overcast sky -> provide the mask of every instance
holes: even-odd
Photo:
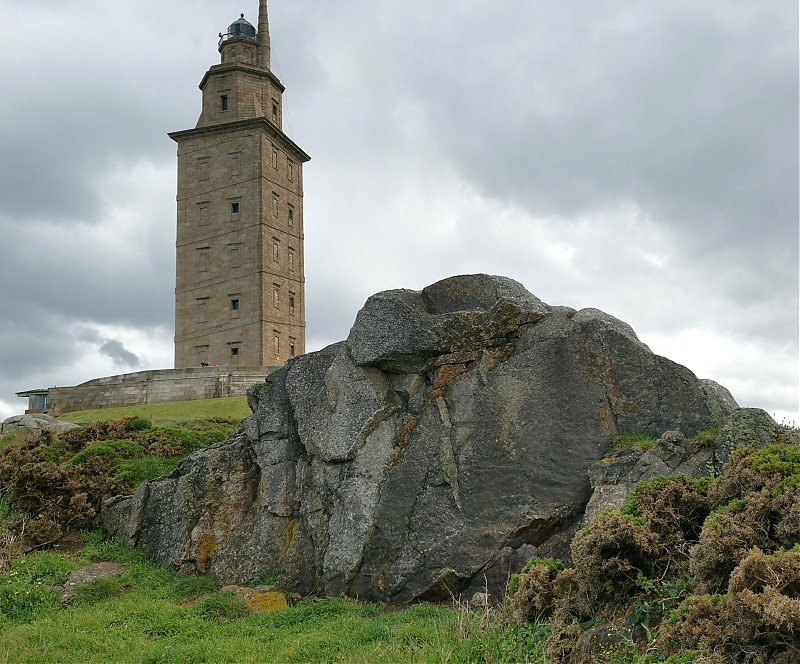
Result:
[[[273,69],[286,86],[284,129],[313,159],[305,168],[307,338],[310,351],[343,338],[368,295],[389,288],[419,288],[449,275],[482,272],[512,276],[548,304],[600,308],[628,322],[653,350],[727,386],[739,402],[798,424],[798,2],[789,0],[270,0]],[[2,84],[0,112],[0,418],[23,412],[26,402],[13,394],[24,389],[75,384],[96,377],[172,365],[176,149],[166,132],[193,128],[200,113],[199,80],[219,60],[216,36],[243,12],[256,25],[257,0],[73,0],[0,0]]]

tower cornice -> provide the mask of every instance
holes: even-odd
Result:
[[[264,130],[279,141],[284,149],[291,150],[301,162],[309,162],[312,158],[283,132],[266,119],[261,117],[216,124],[168,133],[171,139],[178,142],[191,138],[211,135],[217,133],[229,133],[233,131],[252,129]]]
[[[267,78],[279,89],[281,93],[285,92],[285,87],[277,77],[270,70],[254,65],[240,63],[230,63],[213,65],[205,74],[198,87],[202,90],[207,82],[210,76],[231,71],[245,71],[263,78]]]

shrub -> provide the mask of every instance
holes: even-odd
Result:
[[[653,562],[660,574],[673,578],[685,572],[689,562],[690,547],[698,541],[704,522],[710,511],[707,494],[709,479],[695,479],[680,475],[654,478],[638,485],[632,490],[621,510],[622,513],[644,519],[647,526],[659,539],[659,554]]]
[[[600,514],[586,531],[576,534],[571,545],[571,552],[577,575],[577,591],[569,599],[569,607],[572,612],[585,618],[617,612],[621,606],[626,606],[637,586],[637,579],[640,575],[651,576],[655,569],[654,564],[659,552],[659,539],[647,526],[643,519],[626,515],[614,510],[609,510]]]
[[[748,553],[731,575],[727,595],[699,596],[692,597],[682,604],[662,629],[658,639],[659,644],[667,654],[696,649],[720,654],[725,662],[745,664],[755,662],[787,664],[800,661],[800,571],[800,553],[784,552],[768,556],[756,548]]]
[[[519,624],[526,622],[537,622],[541,619],[547,617],[553,612],[555,605],[554,587],[553,583],[557,575],[563,568],[563,563],[558,560],[533,558],[523,569],[519,575],[514,575],[509,584],[510,589],[515,621]]]
[[[182,426],[154,427],[149,420],[141,417],[128,417],[117,420],[98,422],[57,435],[46,430],[37,439],[31,436],[12,439],[0,448],[0,500],[3,506],[0,516],[0,569],[11,556],[10,552],[46,546],[59,540],[68,532],[87,528],[94,523],[104,496],[131,492],[142,482],[169,473],[184,456],[196,450],[224,440],[232,433],[233,423],[227,420],[193,421]],[[6,515],[14,509],[16,523],[10,526]]]
[[[771,500],[765,490],[756,494],[750,494],[746,500],[738,500],[730,508],[726,506],[710,515],[703,528],[698,545],[691,550],[690,571],[705,585],[705,589],[711,592],[723,592],[727,585],[730,574],[751,548],[758,547],[765,549],[772,548],[770,544],[769,525],[771,519]]]
[[[634,487],[620,511],[603,511],[589,527],[572,538],[571,551],[574,568],[557,571],[534,560],[519,578],[512,578],[509,588],[519,619],[536,620],[544,614],[553,616],[546,647],[551,661],[586,661],[589,652],[596,662],[702,662],[706,664],[775,662],[786,664],[800,660],[800,445],[771,443],[760,447],[734,450],[720,479],[695,479],[679,476],[653,478]],[[717,438],[713,430],[696,436],[691,443],[704,446]]]
[[[796,545],[800,534],[800,446],[771,444],[759,449],[740,449],[732,454],[725,475],[709,487],[708,494],[710,506],[715,507],[705,522],[698,545],[692,550],[690,568],[710,592],[722,592],[727,585],[730,574],[754,546],[769,553]]]

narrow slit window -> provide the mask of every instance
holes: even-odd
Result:
[[[221,95],[220,99],[221,107],[221,111],[227,111],[228,109],[228,96],[226,95]]]
[[[233,243],[228,245],[229,267],[236,268],[241,266],[241,245],[238,243]]]
[[[206,226],[209,222],[209,202],[201,202],[197,204],[197,218],[199,226]]]
[[[231,299],[230,304],[231,302],[231,310],[234,311],[238,311],[240,307],[240,303],[239,299]]]
[[[198,180],[204,181],[209,179],[209,165],[210,157],[198,158]]]
[[[202,298],[196,298],[196,323],[204,323],[208,321],[208,297]]]
[[[209,269],[209,256],[210,248],[208,247],[197,248],[197,267],[199,272],[207,272]]]
[[[235,202],[231,203],[231,213],[235,215],[239,213],[240,209],[240,203],[238,202]]]

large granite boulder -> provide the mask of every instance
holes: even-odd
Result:
[[[652,353],[628,325],[598,310],[548,306],[511,279],[476,274],[446,279],[418,292],[399,289],[372,296],[358,315],[347,340],[290,361],[250,397],[257,408],[232,439],[191,455],[168,477],[146,483],[133,495],[107,500],[102,513],[107,529],[166,563],[191,572],[209,573],[223,583],[247,583],[277,572],[284,589],[306,594],[343,595],[387,602],[448,599],[452,594],[502,590],[508,577],[534,555],[568,555],[567,543],[581,521],[593,491],[589,470],[609,455],[612,439],[621,432],[641,432],[657,437],[670,430],[687,437],[722,423],[737,406],[725,389],[699,380],[689,369]]]

